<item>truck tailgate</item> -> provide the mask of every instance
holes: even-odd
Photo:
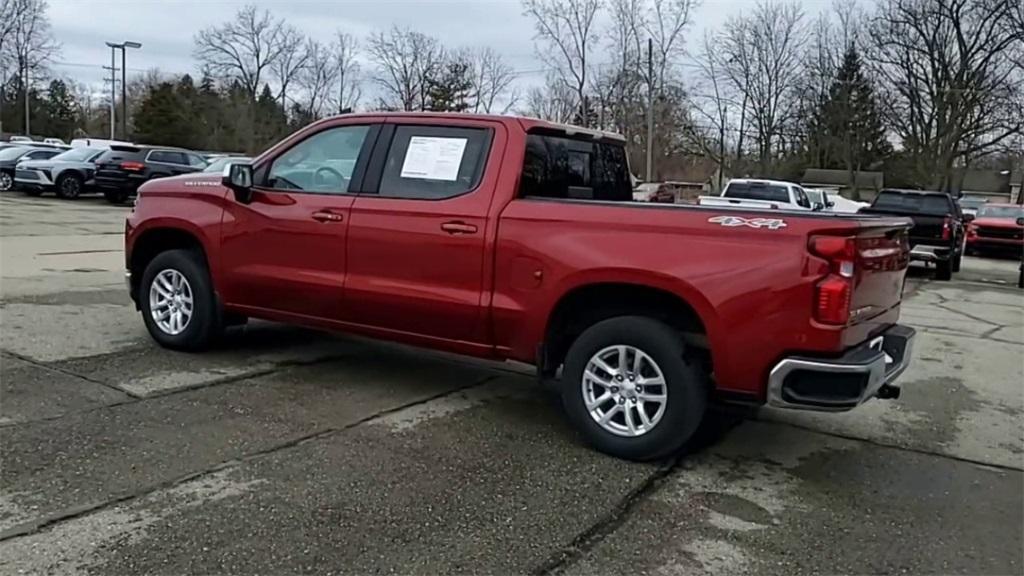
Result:
[[[856,236],[857,258],[855,270],[855,285],[851,300],[850,311],[850,321],[854,324],[871,319],[897,306],[901,301],[905,275],[909,264],[909,241],[907,225],[892,227],[878,227],[866,228]]]

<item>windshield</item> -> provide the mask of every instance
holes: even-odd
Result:
[[[223,158],[219,158],[211,162],[203,171],[211,173],[221,173],[226,165],[237,163],[247,163],[251,161],[251,159],[247,157],[225,157]]]
[[[15,160],[31,150],[31,148],[23,147],[12,147],[0,150],[0,161],[5,160]]]
[[[978,218],[989,218],[1014,219],[1024,217],[1024,206],[985,206],[980,208],[977,214]]]
[[[100,150],[89,148],[75,148],[54,156],[52,160],[57,161],[80,162],[86,162],[91,160],[101,152]]]
[[[808,190],[804,189],[807,196],[812,203],[823,204],[825,203],[822,192],[818,190]]]

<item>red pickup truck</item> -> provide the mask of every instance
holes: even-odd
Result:
[[[597,449],[629,459],[654,459],[679,449],[695,431],[710,401],[724,401],[826,411],[846,411],[871,398],[898,396],[893,380],[908,366],[914,330],[897,324],[908,257],[908,220],[877,216],[719,208],[633,202],[624,140],[619,136],[525,118],[442,114],[344,115],[315,123],[282,141],[249,164],[234,164],[221,175],[188,175],[144,183],[125,227],[129,289],[154,340],[168,348],[198,350],[210,344],[225,327],[252,317],[361,334],[480,357],[534,363],[540,377],[557,382],[567,415]]]

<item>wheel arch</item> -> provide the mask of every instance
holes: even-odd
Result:
[[[158,254],[171,250],[180,249],[193,251],[201,255],[204,263],[212,278],[212,268],[208,249],[203,239],[203,235],[186,224],[178,223],[174,225],[166,224],[152,226],[136,233],[128,259],[127,266],[130,273],[130,284],[129,288],[132,298],[137,302],[138,288],[145,270],[149,264]]]
[[[614,280],[610,281],[594,281],[578,284],[564,291],[548,314],[538,357],[538,369],[543,376],[552,376],[563,361],[573,341],[587,328],[601,321],[615,316],[630,315],[648,316],[662,321],[680,331],[689,346],[706,351],[705,358],[711,368],[715,337],[715,326],[710,304],[696,293],[684,296],[685,290],[651,282]]]

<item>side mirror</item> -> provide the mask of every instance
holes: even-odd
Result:
[[[824,209],[824,205],[822,203],[816,202],[812,204],[812,210],[816,211],[820,211]]]
[[[253,174],[253,169],[250,164],[238,163],[230,163],[225,167],[222,177],[222,184],[232,190],[237,201],[241,203],[250,203],[252,196]]]
[[[1024,217],[1020,217],[1016,219],[1016,221],[1017,225],[1022,226],[1024,226]]]
[[[963,215],[963,219],[965,223],[969,223],[975,220],[976,216],[975,214],[968,213],[964,213]]]
[[[831,201],[832,200],[827,200],[826,203],[826,207],[831,208],[835,206],[835,202]]]

